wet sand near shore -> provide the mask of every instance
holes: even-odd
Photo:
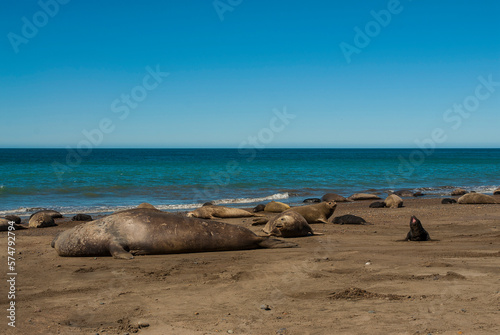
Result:
[[[312,224],[314,231],[325,235],[288,239],[299,244],[298,248],[272,249],[167,255],[137,256],[131,260],[118,260],[111,257],[59,257],[50,244],[55,234],[80,223],[70,221],[71,217],[56,219],[57,227],[16,231],[17,270],[16,295],[16,328],[8,327],[6,293],[1,291],[0,308],[3,312],[0,333],[10,334],[304,334],[500,334],[500,205],[442,205],[439,199],[405,199],[403,209],[373,209],[368,207],[371,201],[339,203],[334,215],[354,214],[362,217],[371,224],[360,225]],[[418,216],[433,241],[423,242],[404,242],[412,215]],[[7,279],[7,241],[5,232],[1,232],[2,283]],[[244,226],[259,234],[262,227],[251,226],[252,218],[218,220]]]

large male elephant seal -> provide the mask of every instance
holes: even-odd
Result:
[[[193,217],[205,219],[222,218],[231,218],[252,217],[256,215],[254,214],[242,209],[213,205],[206,205],[208,206],[203,206],[195,210],[188,213],[187,214],[188,217]]]
[[[309,224],[314,223],[328,223],[328,219],[331,217],[335,210],[337,205],[335,202],[332,201],[328,202],[324,202],[317,204],[303,206],[293,207],[283,213],[291,211],[297,212],[303,216]]]
[[[287,238],[290,237],[301,237],[311,235],[315,235],[312,229],[309,225],[304,217],[298,213],[291,211],[286,211],[276,216],[267,222],[266,226],[263,229],[264,232],[269,235]],[[323,235],[321,234],[315,234],[318,235]]]
[[[472,193],[472,192],[464,195],[460,197],[457,201],[460,204],[497,204],[496,199],[492,196],[479,193]]]
[[[146,209],[132,209],[110,215],[92,222],[82,224],[61,233],[54,238],[51,245],[60,256],[107,256],[111,255],[116,258],[131,259],[135,255],[184,253],[197,252],[240,250],[262,248],[277,248],[296,247],[296,244],[268,237],[259,237],[248,229],[240,226],[219,222],[186,217],[170,213]]]
[[[414,216],[412,216],[410,222],[410,230],[407,235],[405,240],[410,241],[429,241],[430,237],[428,233],[423,227],[420,221]]]

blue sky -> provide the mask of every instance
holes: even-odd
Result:
[[[0,3],[0,98],[1,104],[0,147],[74,147],[86,140],[85,131],[96,134],[102,121],[108,122],[107,132],[94,138],[94,147],[239,147],[251,137],[263,139],[258,145],[268,147],[416,147],[418,142],[431,141],[433,132],[440,128],[443,135],[435,147],[499,147],[500,93],[500,59],[500,2],[400,0],[380,1],[255,1],[244,0],[196,1],[119,1],[65,0],[19,1],[7,0]],[[153,88],[145,90],[143,83],[150,67],[168,74]],[[295,115],[287,125],[272,128],[275,109]],[[138,98],[125,116],[116,109],[127,105],[120,100],[133,92]],[[469,102],[471,111],[463,115],[448,109]],[[368,26],[370,41],[356,44],[357,30],[365,34]],[[347,58],[340,47],[347,44],[358,49]],[[373,12],[385,20],[383,25],[375,20]],[[487,89],[479,78],[493,82]],[[153,79],[148,77],[146,82],[153,87]]]

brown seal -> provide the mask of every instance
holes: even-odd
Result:
[[[346,202],[351,201],[346,198],[342,196],[335,193],[328,193],[324,195],[323,195],[321,199],[322,201],[326,201],[326,202],[330,201],[341,202]]]
[[[389,208],[399,208],[403,206],[403,201],[399,196],[395,194],[391,194],[386,198],[384,202],[386,207]]]
[[[54,238],[51,245],[60,256],[107,256],[111,255],[116,258],[131,259],[135,255],[164,254],[198,252],[238,250],[265,248],[277,248],[296,247],[296,244],[268,237],[262,237],[258,236],[248,229],[240,226],[219,222],[187,217],[170,213],[145,209],[131,209],[107,216],[98,220],[82,224],[61,233]]]
[[[29,220],[29,227],[32,228],[43,228],[47,227],[56,226],[57,225],[54,220],[53,216],[45,211],[41,211],[32,215]]]
[[[271,212],[278,213],[284,212],[286,210],[290,209],[290,206],[286,204],[281,202],[271,201],[266,205],[264,210],[267,212]]]
[[[497,204],[496,199],[492,196],[479,193],[472,193],[472,192],[464,195],[460,197],[457,201],[460,204]]]
[[[317,204],[302,206],[294,207],[284,212],[292,211],[296,212],[302,215],[306,220],[309,224],[314,223],[328,223],[328,220],[332,215],[336,208],[337,204],[332,201],[328,202],[324,202]]]
[[[374,194],[362,193],[356,193],[346,199],[354,201],[367,200],[376,200],[381,199],[381,198]]]
[[[157,209],[156,207],[148,203],[142,203],[138,205],[137,208],[142,208]]]
[[[0,231],[9,231],[9,226],[10,227],[12,226],[14,228],[10,228],[10,231],[11,230],[15,230],[26,229],[26,227],[16,224],[13,220],[9,220],[2,218],[0,218]],[[13,222],[11,225],[10,222]]]
[[[41,213],[49,215],[53,218],[62,218],[63,216],[60,212],[53,210],[42,210],[37,212],[36,212],[31,215],[29,219],[36,215],[40,215]]]
[[[286,211],[276,216],[267,222],[266,226],[263,229],[264,232],[269,235],[287,238],[290,237],[301,237],[311,235],[323,235],[321,234],[315,234],[312,229],[309,225],[304,217],[298,213],[293,211]]]
[[[254,214],[242,209],[213,205],[206,205],[188,213],[187,214],[188,217],[193,217],[205,219],[222,218],[231,218],[252,217],[256,215]]]

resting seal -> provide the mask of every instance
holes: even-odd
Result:
[[[443,200],[442,198],[441,204],[453,204],[458,202],[454,199],[448,198],[444,198]]]
[[[14,222],[13,220],[9,220],[1,218],[0,219],[0,231],[8,231],[10,226],[9,222]],[[18,225],[18,224],[15,223],[11,225],[14,227],[14,230],[26,229],[26,227]]]
[[[391,194],[386,198],[384,202],[386,207],[391,208],[399,208],[403,206],[403,201],[399,196],[395,194]]]
[[[305,218],[301,215],[295,212],[291,211],[287,211],[276,216],[269,221],[263,229],[264,233],[274,236],[282,237],[286,238],[291,237],[301,237],[309,235],[315,235],[312,229],[307,222]]]
[[[332,201],[330,202],[324,202],[317,204],[302,206],[294,207],[284,212],[285,213],[291,211],[297,212],[303,216],[309,224],[314,223],[328,223],[328,218],[330,218],[334,212],[336,208],[337,204]]]
[[[286,210],[290,209],[290,206],[286,204],[281,202],[271,201],[265,207],[265,211],[268,212],[273,212],[280,213],[285,211]]]
[[[84,214],[78,214],[72,217],[72,221],[93,221],[92,217],[90,215]]]
[[[349,200],[342,196],[335,193],[328,193],[324,195],[323,195],[321,199],[322,201],[326,201],[326,202],[330,201],[341,202],[348,202]]]
[[[107,256],[111,255],[116,258],[131,259],[135,255],[164,254],[198,252],[238,250],[265,248],[277,248],[294,247],[298,245],[267,237],[259,237],[248,229],[240,226],[219,222],[186,217],[170,213],[145,209],[131,209],[107,216],[98,220],[82,224],[61,233],[55,237],[51,244],[60,256]]]
[[[231,218],[252,217],[256,215],[254,214],[242,209],[225,207],[223,206],[210,205],[206,205],[195,210],[187,213],[187,217],[195,217],[204,219],[223,218]]]
[[[362,218],[361,217],[349,214],[347,214],[342,216],[336,217],[333,219],[333,223],[342,225],[345,224],[366,224],[366,221]]]
[[[386,205],[385,202],[384,202],[377,201],[372,203],[368,206],[371,208],[385,208]]]
[[[479,193],[473,193],[471,192],[460,197],[457,201],[460,204],[496,204],[496,199],[492,196]]]
[[[410,241],[429,241],[430,237],[428,233],[423,227],[420,221],[414,216],[412,216],[410,222],[410,230],[407,235],[405,240]]]
[[[349,200],[357,201],[364,200],[377,200],[381,199],[381,198],[374,194],[361,193],[357,193],[347,198]]]
[[[36,215],[46,214],[50,216],[55,219],[56,218],[62,218],[63,216],[60,212],[53,210],[42,210],[37,212],[36,212],[31,215],[29,219]]]
[[[41,211],[32,215],[29,220],[29,227],[32,228],[42,228],[54,226],[58,226],[57,225],[54,220],[54,217],[49,213],[44,212],[46,211]]]

